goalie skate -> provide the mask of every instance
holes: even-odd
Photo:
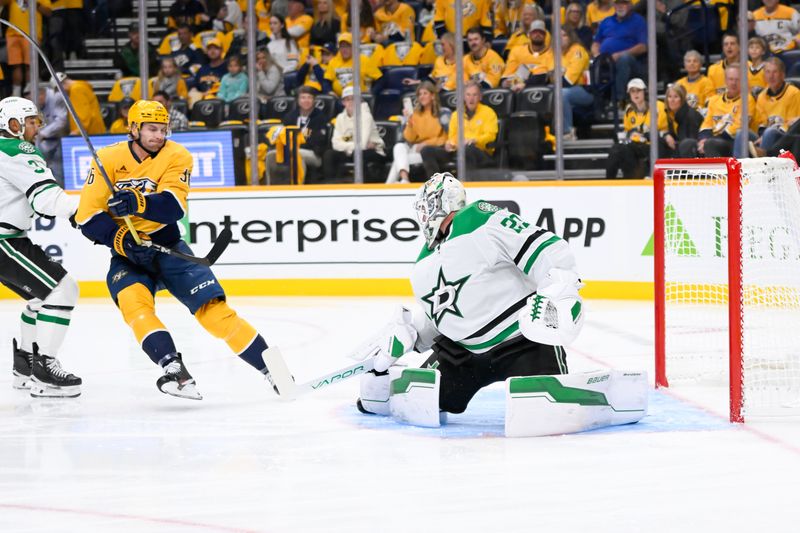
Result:
[[[195,381],[183,364],[180,353],[164,367],[165,373],[157,381],[157,386],[161,392],[176,397],[197,400],[201,400],[202,397],[195,385]]]
[[[32,397],[43,398],[70,398],[79,396],[81,392],[80,387],[82,383],[82,379],[62,369],[60,362],[55,357],[51,357],[38,353],[34,344],[33,360],[30,384],[30,393]]]

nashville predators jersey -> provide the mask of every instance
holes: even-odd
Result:
[[[778,4],[772,13],[768,13],[766,7],[759,8],[752,13],[755,26],[755,33],[766,40],[772,53],[776,54],[796,48],[795,38],[800,32],[800,13],[792,7],[785,5]]]
[[[766,122],[761,125],[767,127],[776,126],[786,131],[791,120],[800,117],[800,89],[789,83],[784,83],[783,87],[775,94],[769,88],[759,93],[756,106],[759,115]]]
[[[353,59],[344,60],[340,54],[337,54],[327,65],[325,73],[325,78],[331,81],[333,89],[337,96],[341,96],[343,88],[349,85],[353,84],[354,76]],[[374,81],[380,78],[382,74],[378,67],[374,64],[372,59],[363,54],[361,56],[361,87],[362,91],[368,91],[367,80]]]
[[[484,82],[493,88],[498,87],[505,65],[503,59],[492,48],[487,48],[484,54],[480,59],[475,59],[471,53],[465,55],[463,59],[464,75],[466,80],[474,80],[482,83]]]
[[[462,5],[463,31],[465,36],[470,28],[477,26],[491,28],[492,26],[490,15],[491,0],[463,0]],[[455,21],[456,13],[454,0],[436,0],[434,6],[434,12],[433,21],[435,25],[443,22],[448,32],[455,33]]]
[[[641,111],[632,105],[628,105],[625,111],[624,120],[624,128],[627,138],[632,142],[648,143],[650,138],[650,122],[651,120],[649,108],[645,111]],[[657,100],[657,125],[659,132],[666,132],[668,128],[668,123],[664,103]]]
[[[708,131],[714,136],[726,134],[733,139],[741,126],[741,97],[730,98],[726,93],[713,96],[708,103],[708,110],[700,129],[701,132]],[[755,101],[752,95],[748,94],[749,101],[748,105],[748,109],[756,111],[750,113],[750,121],[749,125],[751,130],[757,131],[761,121]]]
[[[380,58],[380,67],[399,66],[416,66],[420,64],[420,59],[424,48],[417,42],[410,42],[403,41],[390,44],[384,48],[383,53]]]
[[[531,76],[545,75],[554,70],[554,55],[552,49],[548,47],[540,52],[531,50],[530,45],[518,46],[511,50],[505,69],[503,73],[503,78],[508,78],[524,82]]]
[[[400,2],[395,12],[389,13],[385,6],[379,8],[374,12],[374,16],[378,32],[388,37],[397,33],[414,38],[414,27],[416,20],[416,14],[413,8],[407,4]]]
[[[694,109],[702,109],[706,107],[709,98],[715,94],[715,89],[711,80],[706,75],[700,75],[692,81],[686,76],[678,80],[676,83],[684,88],[687,95],[686,100],[688,105]]]
[[[167,140],[164,146],[155,156],[140,161],[133,152],[131,142],[119,142],[98,150],[98,157],[103,165],[111,182],[119,189],[136,189],[146,196],[165,192],[173,196],[185,214],[193,164],[193,159],[189,151],[178,143]],[[112,195],[95,162],[93,161],[86,181],[82,190],[80,202],[76,216],[76,222],[83,227],[101,213],[108,213],[107,201]],[[150,235],[164,228],[167,224],[132,216],[133,225],[138,232]],[[120,226],[126,224],[120,217],[113,220]]]

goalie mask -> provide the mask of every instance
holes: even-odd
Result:
[[[30,100],[18,97],[9,97],[0,101],[0,129],[12,137],[24,140],[25,126],[26,117],[37,117],[41,125],[42,121],[37,106]],[[10,127],[10,122],[12,119],[16,120],[20,127],[19,131],[13,132]]]
[[[465,207],[466,201],[466,194],[463,186],[451,173],[435,173],[420,189],[415,200],[415,207],[420,225],[429,249],[431,249],[439,237],[441,224],[448,215]]]

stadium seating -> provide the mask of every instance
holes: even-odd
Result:
[[[225,102],[220,99],[207,99],[196,102],[192,109],[190,120],[197,122],[203,122],[207,128],[215,128],[223,121],[225,113]]]

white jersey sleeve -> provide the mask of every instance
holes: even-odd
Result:
[[[33,215],[69,218],[76,212],[79,201],[78,196],[68,196],[58,184],[40,152],[30,143],[13,139],[0,139],[0,204],[2,211],[0,218],[7,228],[25,231],[30,228],[30,221]]]
[[[516,214],[501,209],[492,217],[493,221],[485,225],[486,235],[492,245],[491,249],[498,255],[493,260],[511,262],[533,281],[534,285],[538,287],[551,269],[558,268],[575,272],[576,266],[574,256],[567,242],[549,231],[524,221]]]
[[[79,201],[79,196],[69,197],[58,184],[40,152],[34,146],[34,150],[31,154],[21,150],[17,155],[5,158],[3,171],[6,179],[14,185],[25,194],[32,209],[39,215],[68,218],[76,212]],[[19,145],[25,149],[25,145],[33,147],[33,145],[23,141]]]

